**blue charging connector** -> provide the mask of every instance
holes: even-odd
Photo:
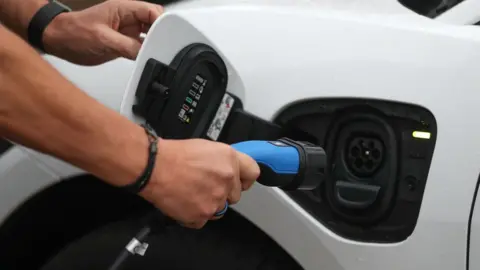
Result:
[[[247,141],[234,144],[231,146],[236,150],[246,154],[253,158],[259,165],[261,171],[257,182],[265,186],[276,187],[286,190],[311,190],[316,188],[320,185],[324,178],[324,172],[327,162],[327,158],[324,150],[320,147],[309,143],[301,142],[284,138],[277,141]],[[142,228],[116,259],[108,270],[118,270],[123,264],[128,257],[135,253],[133,248],[143,245],[141,242],[145,239],[154,227],[159,227],[163,229],[170,224],[176,224],[173,220],[164,217],[160,218],[158,213],[154,213],[146,219],[150,222]],[[229,206],[227,202],[223,210],[215,214],[217,216],[222,216],[227,210]]]
[[[300,166],[300,153],[295,147],[288,145],[280,141],[246,141],[248,142],[243,142],[232,145],[233,148],[238,151],[246,154],[253,158],[258,163],[268,167],[273,172],[277,174],[284,174],[293,175],[298,173]]]
[[[238,143],[231,145],[234,149],[250,156],[258,163],[261,170],[260,176],[257,182],[262,185],[281,188],[285,190],[309,190],[317,188],[324,178],[324,171],[327,159],[325,152],[321,147],[308,143],[291,140],[286,138],[275,141],[247,141]]]

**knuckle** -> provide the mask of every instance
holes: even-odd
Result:
[[[233,167],[231,166],[225,166],[222,170],[220,175],[222,179],[222,180],[227,181],[232,181],[235,177],[235,172]]]
[[[235,159],[237,158],[237,153],[235,149],[230,146],[226,146],[228,153],[230,157],[230,158]]]
[[[224,157],[230,159],[236,158],[236,152],[231,146],[226,144],[222,144],[220,149],[219,149]]]
[[[236,150],[235,150],[231,147],[229,147],[229,158],[232,163],[237,163],[238,161],[238,155]]]
[[[218,208],[214,205],[204,205],[200,210],[200,219],[208,219],[214,215],[217,209]]]
[[[212,196],[215,201],[223,200],[226,194],[225,188],[222,186],[216,186],[212,191]]]
[[[240,201],[241,197],[241,193],[235,193],[234,195],[233,193],[229,199],[229,203],[232,204],[236,204]]]
[[[91,33],[92,38],[95,38],[101,41],[102,43],[105,42],[106,38],[105,32],[102,28],[98,27],[94,27],[91,32],[90,35]]]
[[[259,166],[255,166],[253,170],[253,176],[254,180],[258,179],[259,178],[261,173],[260,168]]]
[[[193,224],[193,228],[196,229],[201,229],[205,226],[206,222],[207,221],[200,221],[202,222],[197,222]]]

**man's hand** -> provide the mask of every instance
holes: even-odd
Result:
[[[119,57],[124,57],[132,60],[136,58],[142,43],[140,36],[141,33],[146,33],[155,20],[162,14],[163,10],[161,6],[141,1],[127,0],[110,0],[100,4],[81,11],[66,13],[57,16],[45,30],[43,38],[44,46],[47,53],[57,56],[71,62],[82,65],[94,65],[101,64]]]
[[[144,171],[148,158],[149,140],[143,128],[89,96],[63,77],[46,62],[27,44],[11,32],[0,26],[0,69],[0,136],[41,152],[56,157],[84,170],[114,186],[120,187],[132,183]],[[226,201],[234,205],[240,198],[241,191],[249,189],[260,173],[260,169],[254,160],[225,144],[200,139],[180,140],[166,140],[160,139],[158,145],[158,154],[152,178],[140,195],[152,203],[167,215],[190,227],[201,228],[218,211],[223,209]]]
[[[141,195],[151,202],[165,214],[191,228],[202,228],[207,221],[213,219],[214,214],[224,208],[226,200],[231,204],[235,204],[240,200],[241,192],[250,188],[259,176],[260,170],[256,162],[248,156],[236,151],[230,146],[220,143],[199,139],[192,139],[188,140],[160,140],[158,150],[159,154],[151,180]]]

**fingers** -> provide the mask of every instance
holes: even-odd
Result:
[[[143,42],[143,38],[138,35],[144,31],[148,31],[149,28],[163,12],[162,6],[140,1],[118,0],[105,2],[105,7],[110,7],[116,15],[115,18],[119,18],[118,22],[110,26],[111,29],[106,29],[106,27],[100,27],[99,32],[100,39],[103,40],[103,44],[119,57],[123,57],[131,60],[135,60],[139,52]]]
[[[241,180],[242,188],[243,190],[247,190],[251,188],[251,187],[258,178],[260,174],[260,169],[256,161],[254,160],[249,156],[243,153],[239,152],[237,152],[237,154],[239,162],[239,168]]]
[[[240,171],[240,163],[237,156],[237,152],[234,150],[230,148],[232,161],[234,174],[233,175],[233,179],[231,179],[231,185],[229,185],[230,190],[229,191],[227,199],[229,203],[233,205],[234,204],[238,203],[241,197],[242,187],[240,176],[241,176]]]
[[[101,34],[104,35],[104,39],[107,44],[106,45],[118,54],[118,56],[124,57],[128,59],[135,60],[141,48],[142,44],[138,38],[136,39],[119,33],[110,29],[105,29]]]
[[[152,25],[155,21],[163,12],[163,7],[159,5],[154,4],[141,1],[125,1],[121,3],[119,13],[121,15],[122,23],[124,24],[139,23],[148,25]],[[129,21],[133,19],[136,21]]]
[[[228,200],[229,204],[233,204],[231,205],[238,203],[241,197],[242,187],[242,183],[240,179],[236,179],[233,183],[232,188],[228,196]]]
[[[217,220],[223,218],[223,217],[226,213],[228,210],[229,204],[225,203],[220,207],[219,207],[215,213],[210,219],[211,220]]]

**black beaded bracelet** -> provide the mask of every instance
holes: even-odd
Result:
[[[149,149],[147,165],[143,172],[137,179],[134,183],[121,187],[123,189],[129,192],[137,194],[143,190],[150,180],[155,166],[156,159],[158,148],[157,144],[158,142],[158,138],[154,131],[148,124],[141,125],[144,129],[149,139]]]

